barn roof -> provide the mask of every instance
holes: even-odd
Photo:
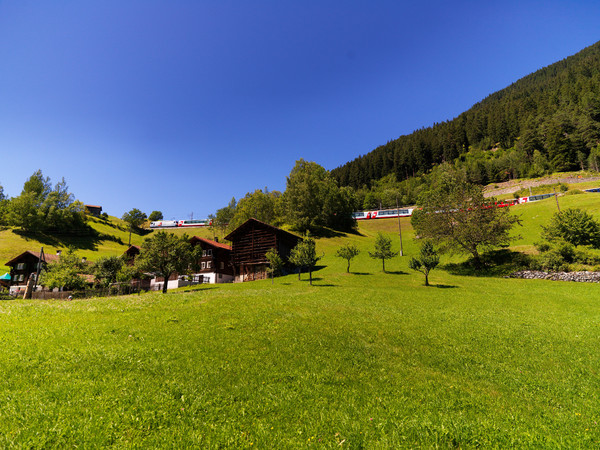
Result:
[[[258,226],[272,231],[276,234],[285,238],[293,239],[297,241],[301,239],[300,237],[294,234],[266,223],[258,220],[254,218],[250,218],[224,238],[228,240],[232,241],[241,234],[245,233],[247,229],[254,226]]]

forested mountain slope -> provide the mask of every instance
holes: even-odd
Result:
[[[401,180],[425,173],[435,165],[445,161],[465,164],[472,181],[484,183],[525,176],[537,176],[547,172],[589,168],[598,171],[600,132],[600,41],[570,57],[544,68],[517,81],[508,87],[489,96],[453,120],[437,124],[400,137],[332,171],[340,185],[356,187],[371,186],[372,182],[390,174]]]

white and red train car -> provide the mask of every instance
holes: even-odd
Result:
[[[187,227],[203,227],[212,225],[212,220],[208,219],[200,219],[198,220],[178,220],[158,221],[154,221],[150,223],[150,228],[164,228]]]
[[[352,217],[356,220],[363,220],[378,219],[402,217],[408,217],[412,215],[415,208],[403,208],[397,209],[386,209],[354,212]],[[556,194],[542,194],[525,197],[521,197],[517,199],[507,200],[502,200],[495,202],[493,206],[498,207],[507,207],[545,199],[555,195]]]

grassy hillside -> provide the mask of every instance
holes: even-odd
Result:
[[[74,246],[79,255],[93,261],[105,256],[121,255],[128,248],[129,236],[128,224],[115,217],[109,217],[109,221],[104,221],[91,217],[87,223],[97,232],[97,236],[62,236],[39,234],[26,234],[14,229],[6,229],[0,230],[0,271],[4,273],[10,269],[3,264],[24,251],[39,251],[42,246],[47,254],[55,254],[57,250],[64,249],[70,245]],[[180,234],[198,235],[204,237],[212,237],[210,230],[201,228],[179,229],[170,231]],[[131,241],[132,245],[141,245],[144,239],[152,233],[149,229],[132,233]]]
[[[318,251],[324,255],[312,287],[295,275],[259,282],[204,287],[197,291],[66,302],[17,300],[0,303],[0,335],[4,350],[0,355],[0,445],[7,447],[65,447],[69,446],[282,448],[313,447],[335,448],[494,447],[598,447],[600,432],[598,331],[600,326],[597,285],[588,284],[454,276],[439,269],[431,273],[432,288],[423,287],[423,276],[408,269],[408,257],[396,258],[386,265],[390,273],[381,273],[381,265],[366,254],[379,230],[398,240],[396,220],[362,222],[358,234],[318,240]],[[553,213],[555,203],[544,201],[517,209],[525,225],[521,246],[535,242],[538,225]],[[334,256],[336,247],[349,239],[363,250],[346,275],[344,261]],[[561,198],[561,205],[587,203],[597,210],[599,198],[590,194]],[[404,247],[408,255],[416,252],[408,219],[402,219]]]

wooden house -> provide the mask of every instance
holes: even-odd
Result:
[[[232,267],[234,271],[234,278],[236,282],[250,281],[267,278],[269,264],[265,255],[273,247],[284,261],[288,259],[291,251],[298,243],[302,239],[291,233],[255,219],[251,218],[225,237],[232,243]]]
[[[203,283],[223,283],[233,281],[233,269],[231,263],[232,247],[226,244],[196,236],[191,238],[190,242],[194,247],[199,246],[202,250],[202,255],[197,263],[200,269],[195,273],[203,276]]]
[[[101,206],[93,205],[84,205],[87,214],[97,217],[100,217],[102,213],[102,208]]]
[[[10,267],[10,273],[11,279],[9,284],[11,292],[17,292],[21,290],[24,290],[30,278],[36,274],[40,263],[44,266],[48,263],[58,261],[60,255],[50,254],[40,254],[40,252],[30,251],[25,251],[4,264]]]
[[[124,258],[126,262],[126,264],[131,265],[135,264],[135,259],[140,253],[140,247],[135,245],[130,245],[128,249],[124,252]]]

